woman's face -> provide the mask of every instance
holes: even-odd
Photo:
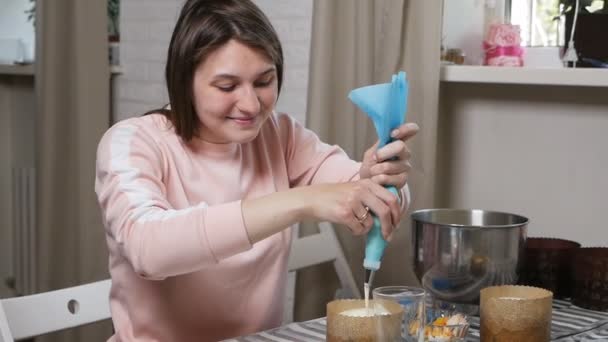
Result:
[[[202,140],[214,143],[244,143],[253,140],[258,134],[262,125],[274,109],[278,94],[276,67],[272,61],[260,51],[251,48],[235,40],[231,40],[213,52],[195,69],[193,85],[194,97],[194,106],[201,125],[199,132]]]

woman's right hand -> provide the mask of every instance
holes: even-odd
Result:
[[[355,235],[365,234],[370,230],[373,224],[373,217],[372,213],[378,217],[381,223],[383,237],[388,240],[392,232],[399,222],[401,215],[401,209],[397,197],[382,186],[368,179],[363,179],[357,181],[333,184],[320,184],[301,188],[310,204],[310,215],[319,220],[345,225]]]

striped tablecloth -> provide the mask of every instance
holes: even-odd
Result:
[[[564,300],[554,300],[552,316],[552,341],[572,342],[577,341],[608,341],[608,312],[600,312],[579,308]],[[290,324],[271,330],[252,335],[229,340],[235,342],[266,342],[270,341],[281,342],[292,341],[296,342],[301,341],[311,342],[316,341],[325,341],[326,321],[324,317],[314,320]],[[473,317],[466,342],[479,341],[479,317]]]

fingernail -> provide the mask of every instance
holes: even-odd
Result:
[[[373,156],[373,161],[377,161],[378,159],[377,155],[376,154],[373,154],[372,158]]]
[[[391,132],[391,137],[395,138],[399,134],[399,130],[396,129]]]
[[[393,233],[391,232],[386,239],[388,242],[391,242],[393,238]]]
[[[415,123],[410,123],[409,125],[411,129],[419,129],[419,126]]]

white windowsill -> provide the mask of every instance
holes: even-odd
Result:
[[[21,65],[13,64],[0,64],[0,75],[27,75],[34,76],[34,65],[32,64]],[[122,66],[110,66],[110,73],[113,75],[117,75],[122,74],[124,70]]]
[[[34,74],[34,65],[32,64],[21,65],[11,64],[0,64],[0,75],[20,75],[33,76]]]
[[[440,80],[446,82],[479,83],[510,84],[544,85],[579,86],[584,87],[608,87],[608,69],[590,68],[542,68],[520,67],[501,67],[481,66],[459,65],[441,65]]]

